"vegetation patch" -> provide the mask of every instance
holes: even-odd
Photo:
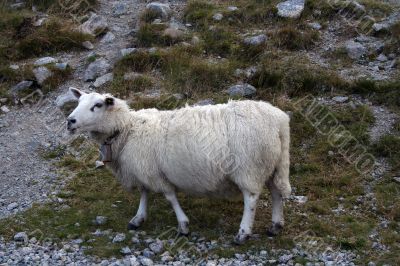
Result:
[[[300,29],[292,25],[288,25],[277,30],[273,35],[273,42],[278,48],[282,48],[290,50],[295,50],[310,49],[315,43],[319,39],[319,35],[317,31],[307,28]]]

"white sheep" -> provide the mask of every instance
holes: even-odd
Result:
[[[79,104],[68,118],[68,129],[70,133],[87,132],[105,149],[106,164],[127,190],[138,187],[141,192],[140,204],[136,214],[129,223],[128,229],[137,229],[147,217],[148,191],[161,192],[172,205],[179,223],[178,230],[181,234],[188,234],[188,219],[177,200],[176,191],[182,191],[189,194],[229,197],[242,193],[244,198],[244,211],[239,231],[235,238],[235,243],[241,243],[251,235],[258,198],[265,183],[271,192],[273,208],[272,213],[272,225],[268,231],[270,235],[275,235],[283,228],[283,198],[287,198],[291,192],[289,180],[289,152],[290,132],[288,115],[279,109],[267,103],[259,101],[231,101],[227,104],[187,107],[171,111],[159,111],[155,109],[146,109],[132,112],[124,101],[107,94],[85,93],[71,87],[71,91],[79,100]]]

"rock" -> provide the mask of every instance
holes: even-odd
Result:
[[[14,236],[14,241],[22,242],[26,242],[24,243],[28,242],[28,235],[24,232],[20,232],[15,235]]]
[[[390,29],[391,24],[390,26],[390,24],[385,22],[380,22],[382,23],[374,23],[372,26],[373,30],[376,32],[388,32]]]
[[[126,49],[121,49],[120,52],[121,56],[125,56],[135,52],[138,50],[135,48],[124,48]]]
[[[153,266],[154,263],[153,262],[151,259],[145,257],[141,257],[143,258],[140,258],[140,263],[144,266]]]
[[[234,6],[229,6],[228,5],[227,10],[232,12],[238,10],[238,7]]]
[[[213,105],[215,104],[213,100],[211,99],[203,99],[205,100],[201,100],[195,103],[194,106],[202,106],[209,105]]]
[[[388,59],[384,54],[380,54],[377,58],[378,61],[382,62],[386,62]]]
[[[304,9],[305,1],[306,0],[287,0],[287,1],[277,4],[278,14],[278,16],[286,18],[299,18]]]
[[[163,31],[163,36],[170,38],[173,41],[178,41],[183,38],[184,32],[182,30],[174,28],[169,27]]]
[[[110,43],[115,40],[115,35],[111,32],[107,32],[101,40],[101,43]]]
[[[118,234],[113,238],[112,242],[115,243],[119,243],[125,240],[126,237],[124,233],[120,233]]]
[[[200,38],[197,36],[193,36],[191,40],[191,44],[194,45],[198,45],[200,42]]]
[[[32,25],[36,27],[38,27],[42,26],[45,21],[48,19],[46,18],[40,18],[36,20]]]
[[[167,4],[162,3],[158,2],[151,2],[153,3],[149,3],[146,7],[146,9],[152,12],[156,15],[156,18],[159,18],[165,21],[169,18],[172,12],[170,6]]]
[[[308,199],[307,196],[293,196],[293,200],[297,203],[302,204],[306,203]]]
[[[98,60],[97,58],[94,62],[90,63],[84,74],[84,80],[87,81],[92,81],[96,79],[98,77],[106,74],[111,68],[110,64],[104,59],[100,58]]]
[[[89,50],[90,50],[94,49],[94,45],[89,41],[84,41],[82,44],[83,47]]]
[[[332,100],[338,103],[343,103],[347,101],[348,101],[349,98],[346,96],[336,96],[332,98]]]
[[[24,80],[26,81],[22,81],[17,84],[18,85],[13,86],[10,90],[11,94],[15,95],[14,96],[19,92],[29,88],[33,85],[33,81],[32,81]]]
[[[97,36],[103,33],[108,29],[108,25],[106,20],[104,17],[100,16],[95,13],[92,12],[90,18],[79,27],[79,30],[84,33],[89,34],[93,36]]]
[[[130,248],[129,247],[125,247],[121,249],[120,252],[122,255],[128,255],[132,253]]]
[[[162,252],[164,247],[163,243],[164,242],[160,240],[156,240],[156,242],[151,243],[149,246],[150,250],[152,251],[156,254],[158,254]]]
[[[0,103],[4,104],[9,100],[7,98],[0,98]]]
[[[117,16],[125,14],[127,11],[126,4],[122,3],[117,3],[119,2],[115,3],[114,2],[112,9],[112,13]]]
[[[232,86],[229,89],[228,87],[227,93],[232,97],[239,96],[246,97],[254,95],[256,92],[256,88],[249,84],[245,83],[246,84],[239,84]]]
[[[62,70],[66,70],[68,67],[68,63],[56,63],[55,66],[57,69]]]
[[[96,79],[96,81],[92,84],[97,88],[98,88],[107,83],[113,80],[113,73],[108,73],[104,75]]]
[[[57,107],[61,109],[65,114],[69,114],[73,109],[75,109],[78,104],[78,101],[76,97],[71,93],[69,89],[67,89],[69,90],[65,93],[58,96],[55,101]]]
[[[218,13],[214,14],[212,18],[216,21],[221,21],[223,19],[223,15],[221,13]]]
[[[398,183],[400,183],[400,176],[396,176],[398,177],[393,177],[393,180],[397,182]]]
[[[56,63],[58,60],[52,57],[44,57],[39,59],[34,62],[34,66],[41,66],[43,65]]]
[[[40,85],[44,83],[48,78],[52,76],[53,73],[47,68],[43,66],[36,68],[32,71],[36,79],[36,80]]]
[[[6,113],[10,112],[9,108],[6,106],[1,106],[0,110],[4,113]],[[8,210],[12,210],[13,209],[9,209],[9,208],[11,204],[7,207]]]
[[[244,44],[248,45],[252,45],[255,46],[260,45],[265,43],[267,39],[267,36],[265,34],[261,34],[261,35],[254,36],[245,38],[244,40]]]
[[[347,41],[345,45],[345,48],[349,57],[354,60],[363,58],[366,54],[367,52],[367,48],[363,45],[352,40],[348,41]]]
[[[95,223],[97,225],[102,225],[106,224],[106,223],[108,219],[107,217],[103,216],[96,216]]]
[[[307,24],[308,26],[315,30],[320,30],[322,27],[320,23],[316,22],[311,22]]]
[[[98,159],[95,163],[95,167],[96,169],[104,167],[105,165],[102,161],[98,161]]]
[[[142,251],[144,252],[142,252],[144,257],[151,258],[153,258],[155,256],[154,252],[153,252],[146,248],[146,249]]]

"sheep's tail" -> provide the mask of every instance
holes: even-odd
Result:
[[[281,143],[281,156],[274,173],[273,181],[278,190],[280,191],[283,198],[288,198],[291,193],[291,187],[289,179],[290,157],[289,153],[290,145],[290,134],[289,117],[287,117],[287,120],[283,121],[280,130],[279,134]]]

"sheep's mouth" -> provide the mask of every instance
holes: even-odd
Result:
[[[69,133],[70,135],[71,133],[71,135],[76,133],[77,129],[78,128],[69,128],[67,129]]]

